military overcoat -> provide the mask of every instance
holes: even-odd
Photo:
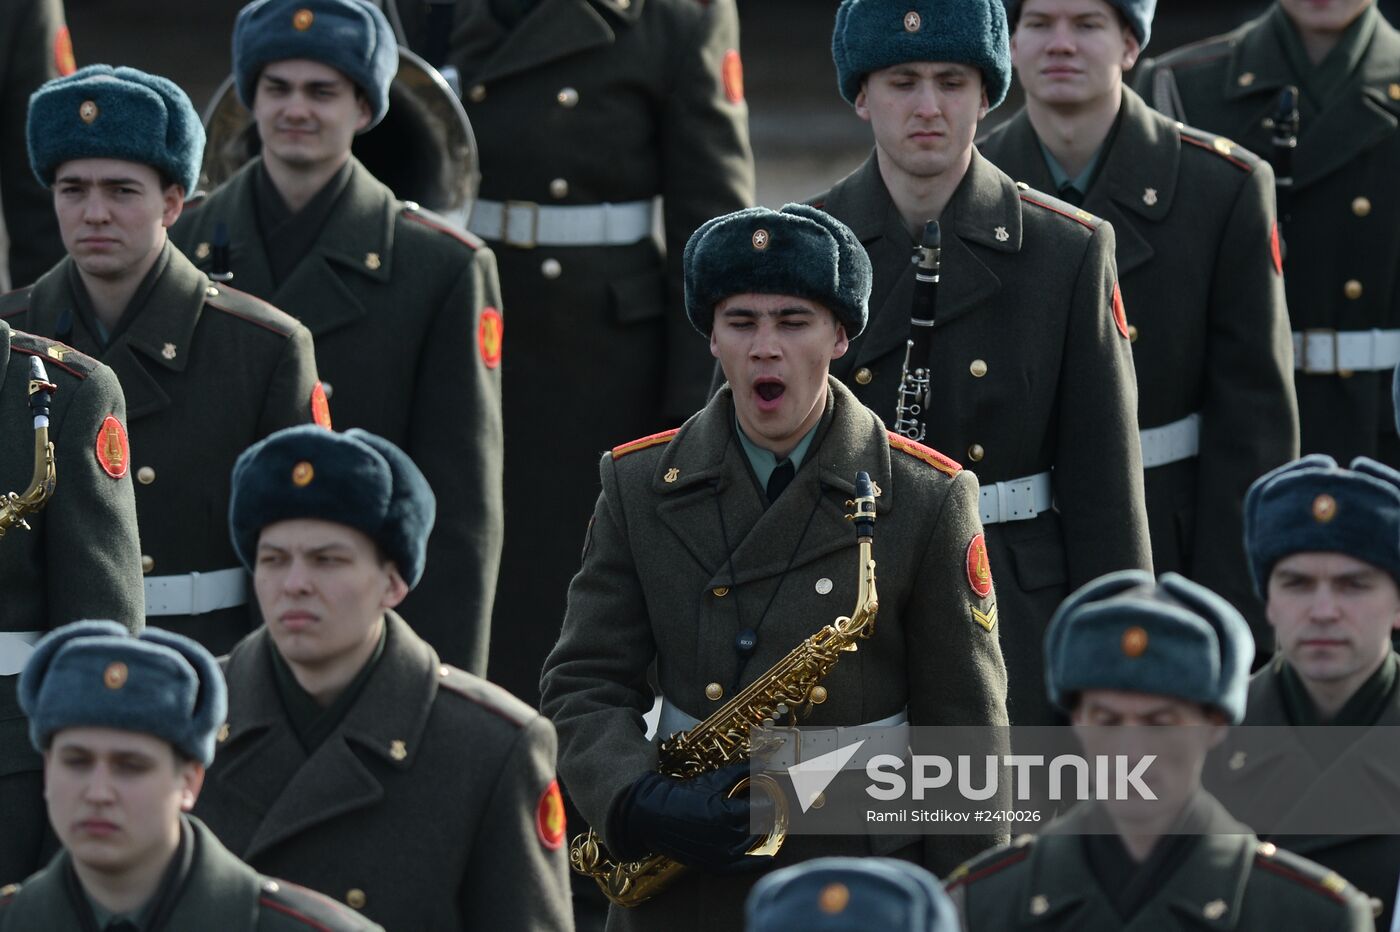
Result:
[[[732,395],[727,387],[678,431],[621,446],[600,461],[602,489],[584,547],[583,567],[570,585],[568,614],[542,679],[543,706],[561,735],[560,771],[585,819],[597,829],[632,782],[657,766],[657,749],[645,736],[642,715],[654,702],[646,671],[654,661],[661,692],[682,712],[701,720],[821,627],[854,610],[859,576],[855,534],[846,517],[857,471],[867,471],[879,488],[874,544],[880,607],[875,635],[841,660],[824,682],[829,696],[802,724],[832,726],[876,722],[905,710],[911,725],[1004,725],[1006,677],[996,635],[997,603],[991,580],[976,575],[976,478],[931,449],[892,439],[878,419],[832,378],[827,409],[800,471],[768,509],[736,436]],[[744,896],[756,875],[720,876],[693,870],[657,898],[634,909],[610,911],[609,929],[740,929]],[[995,836],[929,838],[921,853],[910,836],[791,839],[775,859],[776,866],[821,854],[884,854],[898,846],[933,870],[949,871],[965,852],[995,844]],[[735,637],[745,626],[757,630],[758,644],[746,664],[735,650]]]
[[[1320,109],[1305,93],[1300,100],[1300,134],[1294,151],[1290,219],[1283,224],[1287,300],[1294,334],[1314,332],[1312,354],[1328,357],[1328,332],[1400,328],[1400,179],[1394,168],[1400,161],[1400,34],[1370,7],[1363,16],[1375,16],[1374,31],[1360,61],[1336,99]],[[1259,154],[1271,153],[1274,116],[1281,88],[1302,83],[1290,65],[1272,21],[1284,15],[1278,6],[1234,31],[1141,63],[1134,83],[1143,97],[1188,124],[1223,135]],[[1311,374],[1301,369],[1296,373],[1302,453],[1321,452],[1346,463],[1360,454],[1400,467],[1400,444],[1396,438],[1389,388],[1391,367],[1381,371]]]
[[[975,151],[970,168],[941,217],[942,263],[931,355],[933,403],[925,442],[964,464],[988,491],[993,484],[1052,471],[1054,509],[1029,520],[1007,521],[986,527],[991,567],[998,581],[1000,630],[1010,685],[1009,711],[1013,724],[1043,724],[1054,719],[1043,686],[1043,632],[1053,611],[1071,590],[1109,571],[1128,568],[1152,569],[1137,426],[1137,397],[1128,334],[1118,309],[1114,229],[1086,212],[1019,186]],[[864,402],[891,424],[910,325],[914,271],[910,261],[914,242],[891,199],[873,154],[861,168],[813,201],[852,228],[869,253],[874,271],[870,323],[832,370]]]
[[[1131,89],[1124,88],[1119,122],[1082,208],[1112,223],[1137,381],[1139,428],[1150,431],[1199,414],[1199,455],[1145,469],[1145,492],[1155,572],[1178,572],[1226,597],[1250,618],[1261,653],[1267,655],[1272,638],[1251,584],[1243,550],[1242,498],[1259,475],[1298,456],[1298,419],[1293,387],[1292,349],[1281,267],[1274,262],[1274,176],[1266,162],[1218,137],[1184,127],[1151,110]],[[981,153],[1014,178],[1042,191],[1055,188],[1033,125],[1024,109],[979,144]]]
[[[310,421],[317,378],[310,333],[295,320],[251,296],[211,282],[174,247],[167,245],[153,272],[157,277],[144,303],[128,308],[121,326],[105,349],[77,309],[74,260],[66,257],[31,287],[0,297],[0,318],[47,336],[59,336],[113,368],[125,393],[131,435],[125,468],[134,480],[141,533],[141,564],[148,578],[235,569],[241,566],[230,541],[227,524],[233,462],[246,447],[276,430]],[[196,639],[215,653],[226,651],[256,625],[250,586],[245,604],[201,613],[161,615],[153,623]]]
[[[49,190],[39,185],[31,170],[26,143],[26,131],[29,96],[46,81],[73,72],[75,65],[69,33],[64,21],[62,0],[8,0],[0,6],[0,202],[9,243],[8,264],[9,281],[14,288],[31,283],[56,263],[64,253]]]
[[[507,454],[506,501],[510,519],[499,589],[500,625],[515,632],[493,645],[490,678],[533,703],[544,656],[557,637],[569,578],[577,569],[577,543],[595,498],[594,467],[598,453],[618,440],[676,426],[706,402],[711,357],[684,317],[681,259],[685,243],[700,223],[752,204],[754,189],[735,0],[542,0],[509,31],[493,18],[488,0],[456,2],[446,63],[461,74],[462,99],[480,147],[481,198],[512,203],[512,210],[662,201],[661,243],[649,235],[626,245],[526,246],[503,242],[500,233],[473,225],[496,251],[511,328],[503,367]],[[399,2],[413,47],[424,47],[414,16],[430,4]]]
[[[281,286],[275,286],[255,213],[255,159],[208,197],[190,206],[172,232],[173,240],[204,269],[210,269],[215,225],[227,227],[232,283],[299,318],[314,336],[317,367],[326,383],[335,429],[362,428],[388,439],[409,454],[431,484],[437,500],[437,518],[429,543],[425,575],[404,604],[405,613],[445,660],[478,674],[484,670],[503,525],[500,373],[502,318],[494,255],[476,239],[413,204],[399,201],[357,161],[315,244]]]
[[[247,638],[223,661],[230,697],[229,719],[195,811],[232,851],[260,871],[297,882],[353,906],[387,928],[431,932],[479,929],[549,932],[572,929],[562,808],[555,779],[555,731],[548,721],[500,688],[440,662],[434,649],[393,612],[387,615],[387,639],[377,665],[338,727],[308,756],[280,701],[271,652],[275,649],[264,627]]]
[[[1083,833],[1095,807],[1082,805],[1048,826],[1040,836],[1023,836],[1010,846],[986,854],[959,868],[947,880],[947,889],[959,911],[965,932],[1004,932],[1008,930],[1064,930],[1068,932],[1194,932],[1198,930],[1336,930],[1340,932],[1367,932],[1375,928],[1367,898],[1332,871],[1256,838],[1215,800],[1206,795],[1192,828],[1201,835],[1191,853],[1156,885],[1154,895],[1125,923],[1093,871],[1085,850]]]
[[[1307,747],[1299,734],[1271,727],[1267,754],[1257,750],[1240,752],[1228,741],[1212,756],[1212,771],[1222,782],[1222,792],[1249,805],[1233,807],[1234,814],[1247,823],[1256,812],[1270,812],[1276,826],[1286,824],[1291,813],[1326,812],[1335,802],[1336,786],[1361,779],[1384,798],[1393,798],[1400,780],[1381,760],[1395,760],[1393,754],[1367,755],[1369,741],[1390,743],[1400,722],[1400,696],[1394,693],[1374,725],[1377,730],[1354,741],[1336,755],[1321,759]],[[1341,874],[1364,893],[1383,904],[1376,927],[1388,930],[1394,910],[1397,874],[1400,870],[1400,835],[1334,835],[1266,837]],[[1278,657],[1251,677],[1244,726],[1289,726],[1281,688],[1283,657]],[[1283,758],[1290,762],[1287,768],[1275,766]],[[1315,764],[1309,774],[1300,769]]]
[[[50,408],[49,440],[55,447],[56,486],[44,509],[26,518],[31,529],[11,528],[0,541],[0,586],[5,606],[0,615],[0,799],[0,825],[5,825],[5,843],[0,845],[0,884],[19,880],[41,866],[47,821],[42,799],[41,759],[29,743],[28,724],[17,703],[17,680],[29,648],[6,638],[17,632],[31,632],[26,642],[36,639],[35,634],[84,618],[111,618],[138,632],[143,623],[144,605],[135,499],[130,474],[114,476],[99,463],[98,452],[105,431],[125,431],[126,407],[117,377],[108,367],[59,343],[14,330],[0,319],[0,423],[9,440],[0,451],[0,493],[24,493],[36,468],[33,416],[27,399],[31,357],[43,359],[49,380],[57,386]]]
[[[319,894],[296,885],[259,875],[227,850],[207,827],[189,816],[190,836],[195,847],[188,874],[164,925],[149,932],[177,932],[204,929],[226,932],[370,932],[383,928]],[[33,930],[78,930],[86,927],[70,893],[71,855],[65,850],[40,872],[21,885],[0,890],[0,932],[29,932]]]

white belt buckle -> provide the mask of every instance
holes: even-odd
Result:
[[[540,221],[540,209],[537,202],[513,200],[508,200],[502,203],[500,241],[519,248],[532,249],[537,246]],[[511,217],[517,212],[529,215],[529,232],[525,239],[519,239],[514,236],[511,229]]]
[[[1330,328],[1312,328],[1302,330],[1301,370],[1305,374],[1337,374],[1340,370],[1340,362],[1338,331]],[[1329,368],[1315,367],[1312,362],[1312,348],[1315,341],[1324,341],[1323,346],[1330,345],[1331,362]]]

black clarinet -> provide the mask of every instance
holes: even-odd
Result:
[[[1297,86],[1288,85],[1280,93],[1273,123],[1272,156],[1270,160],[1275,173],[1279,222],[1281,227],[1290,219],[1293,184],[1293,167],[1294,151],[1297,147],[1300,122]]]
[[[931,402],[930,371],[931,334],[935,324],[937,295],[940,277],[941,255],[941,236],[939,222],[931,220],[926,223],[920,244],[915,247],[911,261],[915,266],[915,283],[911,306],[911,327],[896,402],[895,432],[915,442],[923,442],[927,429],[927,415]]]

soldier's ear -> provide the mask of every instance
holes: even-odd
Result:
[[[1121,69],[1126,72],[1134,66],[1141,53],[1141,45],[1132,29],[1125,24],[1122,27],[1125,46],[1124,52],[1120,62]]]
[[[205,766],[198,761],[185,759],[179,763],[180,777],[182,784],[180,792],[180,808],[183,813],[192,811],[202,788],[206,771]]]
[[[858,92],[855,99],[854,106],[855,111],[859,118],[868,122],[870,119],[870,113],[867,101],[867,96],[868,76],[861,80],[860,90]]]
[[[183,186],[177,183],[172,183],[162,190],[163,209],[162,214],[162,225],[167,228],[172,227],[182,213],[185,194]]]
[[[366,95],[358,91],[355,96],[358,113],[355,129],[357,134],[364,131],[370,124],[372,117],[372,112]]]

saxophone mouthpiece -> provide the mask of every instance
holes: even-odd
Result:
[[[876,511],[874,487],[868,472],[861,471],[856,474],[855,487],[856,498],[854,502],[855,512],[853,516],[855,523],[858,537],[873,537],[873,533]]]
[[[35,420],[36,428],[48,426],[49,409],[53,395],[57,390],[57,386],[49,381],[46,369],[41,359],[33,355],[30,359],[30,375],[28,387],[28,401]]]

